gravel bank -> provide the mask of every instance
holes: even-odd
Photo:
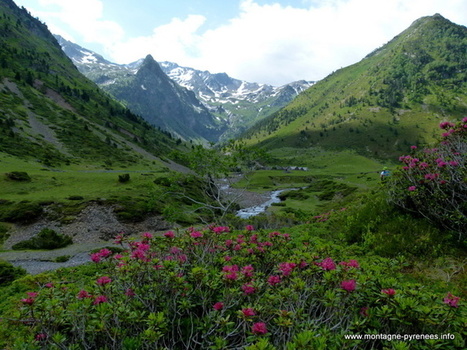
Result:
[[[101,243],[79,244],[74,244],[65,248],[47,251],[16,251],[0,252],[0,259],[7,260],[15,266],[24,268],[28,273],[33,275],[53,270],[60,268],[78,266],[90,262],[90,251],[107,246],[112,245],[106,242]],[[53,262],[53,260],[61,256],[70,256],[69,260],[65,262]]]

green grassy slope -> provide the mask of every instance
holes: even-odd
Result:
[[[399,154],[412,144],[423,144],[432,141],[439,122],[445,120],[456,120],[467,114],[467,57],[465,51],[467,43],[467,28],[452,23],[439,15],[418,19],[412,26],[388,43],[370,54],[358,63],[335,72],[305,91],[286,107],[262,121],[243,135],[248,144],[257,144],[266,148],[294,147],[305,148],[315,146],[330,148],[352,148],[371,156],[386,157]]]
[[[46,26],[10,1],[5,1],[0,4],[0,26],[2,30],[0,37],[0,144],[1,151],[18,156],[34,158],[48,165],[55,165],[73,162],[134,164],[140,157],[154,159],[145,152],[163,156],[177,144],[169,135],[160,132],[102,92],[96,85],[83,76],[66,56]]]

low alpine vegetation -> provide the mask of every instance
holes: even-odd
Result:
[[[250,225],[243,230],[233,231],[223,226],[213,226],[203,229],[191,228],[181,233],[169,231],[162,235],[143,234],[139,241],[119,236],[116,241],[125,249],[117,254],[106,248],[91,254],[91,261],[99,266],[98,274],[88,279],[74,279],[68,274],[66,280],[38,280],[37,287],[27,292],[20,301],[20,319],[25,321],[24,338],[17,339],[15,346],[31,344],[30,349],[56,348],[73,349],[264,349],[381,348],[399,344],[394,340],[356,340],[350,336],[357,334],[450,334],[453,338],[411,342],[411,349],[441,348],[450,350],[461,346],[464,333],[465,309],[457,291],[451,290],[437,291],[402,278],[400,261],[371,256],[352,257],[350,252],[302,233],[299,237],[288,233],[257,231]]]

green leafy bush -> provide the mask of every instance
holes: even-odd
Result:
[[[12,249],[16,250],[31,249],[55,249],[65,247],[72,243],[72,238],[68,236],[60,234],[53,230],[48,228],[44,228],[35,236],[28,240],[22,241],[14,245],[13,245]]]
[[[411,255],[419,257],[424,256],[437,256],[449,247],[450,234],[441,231],[424,218],[418,218],[401,210],[389,202],[385,191],[379,190],[363,195],[359,200],[354,202],[346,211],[346,215],[339,218],[337,224],[341,225],[340,231],[345,241],[351,244],[358,243],[367,249],[383,256],[392,257],[401,254]]]
[[[412,146],[412,154],[398,158],[404,165],[397,171],[388,183],[388,190],[391,201],[397,205],[411,212],[416,213],[428,219],[439,227],[453,231],[458,241],[461,242],[467,238],[467,166],[466,162],[467,142],[467,117],[458,123],[444,122],[439,126],[446,131],[442,134],[442,139],[432,148],[418,150],[417,146]]]
[[[410,342],[410,349],[461,349],[464,345],[466,311],[464,303],[455,291],[446,290],[440,293],[403,279],[400,274],[401,261],[375,257],[367,257],[358,261],[342,254],[333,244],[283,233],[256,231],[251,225],[232,233],[228,227],[212,226],[203,230],[190,229],[182,233],[167,232],[159,237],[145,232],[140,241],[116,237],[127,251],[117,254],[105,248],[91,255],[91,259],[103,269],[92,281],[75,282],[71,279],[45,282],[20,301],[20,319],[34,319],[30,325],[25,326],[25,336],[14,345],[22,349],[27,344],[34,344],[37,349],[53,347],[66,348],[121,349],[125,348],[154,349],[361,349],[390,348],[393,344],[391,339],[372,338],[359,340],[350,336],[365,334],[451,334],[454,338]]]
[[[53,261],[59,263],[66,262],[70,260],[71,256],[69,255],[64,255],[56,257]]]
[[[126,183],[130,181],[130,174],[120,174],[122,175],[118,175],[118,181],[121,183]]]
[[[38,218],[43,212],[43,208],[37,203],[26,201],[21,201],[23,202],[13,203],[9,202],[0,204],[0,221],[12,222],[19,223],[27,223],[32,222]]]
[[[26,274],[26,272],[23,268],[14,266],[10,263],[6,261],[2,260],[0,260],[0,286],[2,286],[6,285],[10,283],[16,279]]]
[[[0,247],[9,236],[9,232],[8,234],[9,228],[6,224],[2,223],[0,223]]]
[[[25,172],[15,171],[12,172],[4,174],[6,175],[8,179],[15,181],[20,181],[27,182],[31,181],[31,177]]]

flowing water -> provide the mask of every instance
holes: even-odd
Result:
[[[242,209],[237,212],[237,216],[244,219],[251,218],[249,217],[255,216],[266,211],[266,209],[274,203],[278,203],[282,201],[279,197],[279,196],[282,192],[290,190],[296,190],[294,189],[286,189],[284,190],[279,190],[273,191],[272,190],[271,195],[269,200],[259,205],[247,208]]]

